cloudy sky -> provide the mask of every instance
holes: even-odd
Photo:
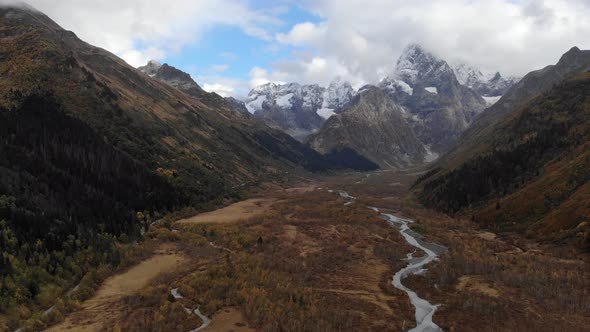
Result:
[[[109,0],[93,1],[71,0],[29,0],[28,3],[47,14],[66,29],[74,31],[79,37],[92,44],[103,47],[120,56],[133,66],[143,65],[150,59],[168,63],[190,73],[205,89],[226,95],[245,96],[251,87],[269,81],[327,84],[338,75],[357,85],[376,82],[392,70],[401,51],[407,43],[418,42],[447,60],[460,59],[488,71],[500,71],[505,75],[521,75],[557,61],[561,55],[574,45],[590,49],[590,0],[306,0],[302,1],[288,0]]]

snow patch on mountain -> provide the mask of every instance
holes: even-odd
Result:
[[[485,74],[477,68],[462,62],[457,62],[452,65],[452,67],[458,80],[462,85],[466,86],[471,87],[478,82],[483,82],[488,81],[494,76],[489,74]]]
[[[317,111],[316,113],[320,116],[325,119],[327,119],[336,114],[333,109],[329,108],[322,108],[318,110]]]
[[[425,162],[429,163],[434,161],[438,159],[440,155],[437,153],[431,150],[431,146],[429,145],[425,145],[426,153],[424,160]]]
[[[258,110],[262,110],[263,104],[266,100],[267,96],[265,95],[258,95],[252,100],[244,104],[250,113],[254,113]]]
[[[291,93],[288,93],[280,97],[279,95],[276,101],[277,106],[282,107],[291,107],[292,105],[290,100],[293,96],[295,94]]]
[[[246,109],[260,120],[270,126],[281,129],[299,140],[310,134],[317,131],[329,117],[342,111],[355,95],[355,91],[349,83],[341,79],[336,79],[326,88],[316,84],[302,85],[297,83],[281,84],[269,83],[258,86],[251,90],[245,102]]]
[[[497,96],[489,97],[483,96],[482,98],[485,100],[488,106],[491,106],[498,102],[501,98],[503,96]]]
[[[438,89],[435,87],[426,87],[425,90],[433,94],[438,94]]]
[[[378,86],[388,92],[388,93],[393,94],[400,92],[406,93],[411,96],[414,92],[413,88],[405,82],[401,80],[389,77],[382,79]]]

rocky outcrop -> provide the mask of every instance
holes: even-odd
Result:
[[[392,168],[405,167],[421,163],[428,158],[427,150],[417,138],[412,129],[405,119],[403,108],[398,105],[382,90],[373,86],[367,86],[361,90],[344,111],[329,118],[319,132],[308,137],[307,143],[318,151],[325,154],[338,149],[348,148],[353,150],[384,168]]]

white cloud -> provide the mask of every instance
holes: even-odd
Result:
[[[294,54],[292,58],[277,62],[266,74],[269,79],[278,76],[287,81],[305,81],[315,80],[321,83],[329,81],[336,76],[341,76],[359,84],[376,82],[392,70],[401,51],[409,43],[417,41],[449,61],[460,59],[474,64],[487,71],[498,70],[507,75],[520,75],[556,62],[562,54],[575,45],[584,48],[590,47],[590,19],[590,2],[586,0],[447,0],[443,1],[429,0],[410,1],[404,0],[307,0],[303,6],[321,18],[321,23],[301,22],[294,25],[288,32],[275,34],[276,41],[284,45],[303,48],[308,51]]]
[[[235,79],[219,76],[230,67],[222,63],[199,72],[206,77],[199,77],[199,82],[207,82],[212,89],[239,94],[256,85],[268,82],[294,82],[328,84],[336,75],[348,80],[355,86],[376,82],[392,70],[401,51],[408,43],[418,42],[448,60],[462,59],[489,71],[498,70],[505,75],[520,75],[556,62],[560,55],[575,45],[581,48],[590,48],[590,0],[351,0],[302,0],[295,5],[315,15],[319,22],[301,21],[281,33],[276,33],[283,23],[277,16],[286,15],[295,4],[290,0],[282,0],[265,7],[260,2],[239,0],[176,0],[173,4],[161,0],[91,1],[69,0],[27,0],[34,6],[48,15],[65,28],[73,31],[89,43],[105,48],[122,57],[133,66],[143,65],[150,59],[162,60],[183,50],[184,46],[197,44],[203,35],[212,32],[214,27],[221,26],[235,27],[254,37],[267,41],[266,46],[253,53],[246,50],[239,54],[226,52],[218,54],[220,62],[231,63],[232,68],[238,68],[237,61],[249,61],[258,54],[281,56],[270,65],[260,64],[252,68],[247,78]],[[284,49],[296,50],[285,57]],[[14,0],[0,0],[1,4]]]
[[[296,46],[315,45],[325,37],[325,28],[317,26],[316,24],[309,22],[297,23],[288,33],[278,33],[276,36],[277,41],[281,43],[288,44]]]
[[[253,88],[260,85],[265,84],[271,81],[268,77],[268,71],[259,67],[254,67],[249,71],[250,80],[249,82],[250,88]]]
[[[272,15],[273,10],[265,11],[251,9],[247,2],[238,0],[177,0],[173,1],[143,0],[111,0],[91,1],[69,0],[27,0],[31,5],[49,16],[66,29],[73,30],[82,39],[90,43],[104,48],[120,56],[133,66],[143,65],[150,59],[162,60],[171,54],[180,52],[184,46],[195,43],[215,26],[231,26],[239,28],[249,35],[266,40],[272,40],[272,34],[267,30],[282,23]]]
[[[232,96],[235,90],[233,86],[227,86],[220,83],[215,83],[211,84],[209,83],[205,83],[203,87],[203,89],[209,92],[214,92],[224,97],[231,96]]]

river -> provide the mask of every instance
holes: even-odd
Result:
[[[416,326],[408,331],[411,332],[438,332],[443,330],[433,322],[433,316],[440,304],[433,304],[422,298],[414,291],[403,285],[402,280],[410,275],[424,273],[426,265],[437,259],[438,255],[446,251],[445,247],[432,243],[428,243],[421,240],[421,235],[411,230],[409,225],[415,221],[408,219],[404,219],[388,213],[383,213],[380,209],[373,207],[369,207],[374,211],[380,213],[381,217],[393,226],[399,229],[400,233],[408,244],[426,253],[421,257],[414,257],[415,251],[407,254],[408,265],[395,273],[392,280],[392,286],[403,291],[408,295],[412,304],[415,308],[415,316]],[[348,205],[354,202],[357,198],[344,191],[338,191],[339,195],[349,201],[344,204]]]

